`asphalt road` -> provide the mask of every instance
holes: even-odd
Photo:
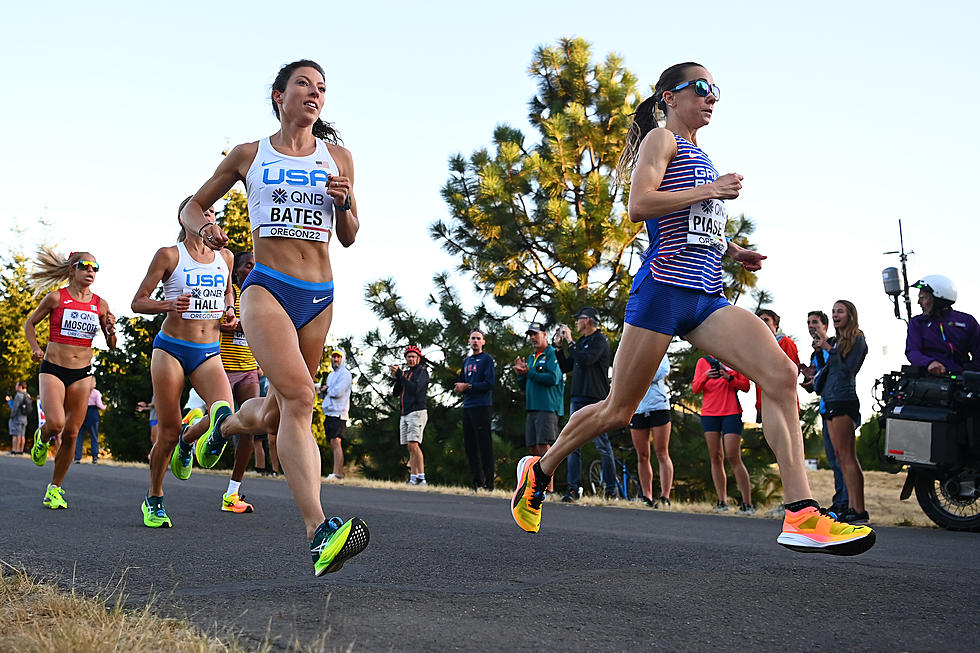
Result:
[[[237,633],[246,645],[271,639],[276,650],[324,638],[328,647],[369,651],[634,650],[661,648],[676,650],[975,650],[980,637],[980,536],[932,529],[880,528],[876,547],[855,558],[796,554],[777,545],[778,521],[742,517],[546,504],[541,534],[523,534],[512,521],[506,502],[498,498],[332,486],[323,489],[330,511],[344,517],[359,515],[371,528],[371,546],[336,574],[315,579],[298,513],[282,480],[247,478],[242,490],[256,507],[254,514],[234,515],[218,510],[227,477],[196,473],[186,482],[166,479],[167,507],[176,527],[154,531],[143,527],[139,505],[149,480],[146,469],[74,464],[65,483],[70,510],[51,511],[40,504],[51,468],[38,469],[28,458],[0,457],[0,559],[86,593],[105,592],[124,575],[127,603],[138,608],[153,596],[158,613],[184,618],[211,634]]]

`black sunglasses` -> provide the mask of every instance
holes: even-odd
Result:
[[[709,93],[713,95],[716,100],[720,100],[720,89],[717,85],[709,84],[706,80],[700,79],[685,82],[670,90],[672,92],[676,92],[692,85],[696,94],[701,97],[706,97]]]

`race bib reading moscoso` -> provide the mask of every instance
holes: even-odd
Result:
[[[690,207],[687,243],[693,245],[699,245],[712,247],[724,253],[727,248],[727,242],[725,238],[725,229],[727,221],[727,212],[723,202],[715,199],[708,199],[700,202]]]
[[[92,339],[98,331],[99,327],[99,317],[97,313],[87,311],[67,310],[62,313],[61,328],[62,335],[73,338],[84,339]]]

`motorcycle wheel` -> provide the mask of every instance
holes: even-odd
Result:
[[[934,473],[920,471],[916,473],[915,486],[916,499],[926,515],[939,526],[951,530],[980,532],[980,499],[976,498],[967,499],[950,494],[945,487],[945,482],[952,475],[946,474],[941,476]]]

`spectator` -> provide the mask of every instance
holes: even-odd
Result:
[[[471,487],[476,492],[480,487],[492,492],[494,486],[495,468],[491,430],[492,408],[492,393],[495,383],[495,364],[493,358],[483,351],[485,340],[484,332],[475,328],[469,335],[469,345],[473,353],[464,359],[462,369],[454,386],[454,392],[463,395],[463,425],[464,447],[469,464],[471,475]]]
[[[562,324],[554,339],[558,363],[563,373],[573,372],[569,414],[574,414],[577,410],[602,400],[609,394],[609,371],[611,356],[608,340],[598,328],[599,323],[596,308],[584,307],[575,315],[576,329],[580,336],[579,341],[573,341],[570,328]],[[592,440],[600,454],[606,498],[617,497],[616,468],[612,447],[607,433],[601,433]],[[570,453],[567,459],[567,474],[568,488],[561,501],[572,502],[578,499],[582,476],[581,448]]]
[[[158,421],[155,406],[154,398],[151,395],[151,401],[148,403],[143,401],[137,402],[137,412],[149,412],[148,420],[149,420],[151,447],[157,442]],[[148,452],[147,458],[149,461],[150,455]]]
[[[526,422],[525,441],[532,455],[537,456],[543,455],[555,441],[558,433],[558,417],[563,415],[564,379],[558,363],[555,349],[547,343],[547,338],[544,327],[540,322],[532,322],[525,331],[535,352],[524,359],[518,356],[513,365],[520,386],[526,393]],[[553,481],[550,481],[545,492],[553,492]]]
[[[826,417],[834,450],[845,480],[849,504],[845,514],[840,515],[841,520],[851,524],[864,525],[869,524],[869,515],[865,508],[863,474],[856,453],[856,442],[855,429],[860,423],[860,405],[855,386],[855,379],[868,352],[865,336],[859,327],[857,310],[852,302],[840,300],[834,304],[832,315],[836,336],[831,339],[814,337],[813,346],[828,352],[827,364],[814,376],[814,389],[824,400]]]
[[[951,305],[957,300],[957,292],[952,280],[940,275],[929,275],[912,285],[919,289],[918,302],[923,314],[912,317],[909,323],[906,348],[906,355],[911,364],[927,368],[929,373],[936,376],[941,376],[950,372],[957,373],[967,369],[980,370],[980,326],[972,315],[953,310]]]
[[[824,399],[820,396],[819,401],[818,412],[820,416],[825,450],[829,466],[833,472],[835,490],[830,511],[837,515],[843,515],[848,505],[847,489],[841,469],[835,453],[826,416],[826,407]],[[809,392],[813,392],[813,379],[815,375],[821,368],[825,367],[829,358],[829,352],[820,347],[814,347],[810,360],[810,366],[804,369],[804,380],[802,387]],[[808,329],[814,342],[826,340],[829,323],[828,316],[822,311],[816,310],[808,313],[807,322]]]
[[[23,455],[26,437],[26,430],[28,421],[32,408],[32,401],[26,390],[26,383],[21,381],[16,384],[14,395],[6,397],[10,413],[8,421],[9,432],[12,438],[11,455]]]
[[[352,387],[352,374],[345,366],[343,352],[339,350],[333,350],[330,355],[332,371],[327,377],[322,405],[325,435],[330,444],[333,456],[332,473],[327,476],[327,481],[338,481],[344,479],[344,463],[343,440],[349,415],[349,410]]]
[[[770,309],[761,309],[756,313],[774,335],[780,348],[785,352],[787,356],[796,366],[798,370],[801,368],[797,345],[793,339],[779,332],[780,316]],[[761,424],[763,420],[762,411],[762,394],[761,389],[756,383],[756,422]]]
[[[644,502],[649,506],[665,508],[671,505],[669,498],[672,486],[673,474],[673,465],[669,455],[669,439],[671,431],[671,414],[669,398],[666,386],[666,379],[670,370],[669,359],[665,356],[662,360],[651,384],[636,410],[629,424],[633,445],[637,453],[638,463],[638,475]],[[652,498],[652,468],[650,462],[650,446],[652,438],[654,451],[658,459],[660,483],[660,497],[655,503]]]
[[[93,385],[88,400],[86,415],[80,428],[79,435],[76,439],[74,463],[81,462],[83,450],[83,442],[87,433],[90,439],[90,450],[93,465],[98,463],[99,450],[99,439],[100,411],[106,409],[100,391],[96,389],[93,380]]]
[[[719,513],[729,511],[727,499],[727,478],[723,462],[727,457],[742,497],[739,512],[743,514],[753,514],[755,510],[752,504],[750,478],[742,460],[740,448],[743,425],[737,391],[749,391],[750,381],[746,376],[723,364],[714,357],[708,356],[697,361],[692,387],[695,394],[703,394],[701,419],[709,454],[712,477],[718,497],[718,502],[714,510]]]
[[[277,445],[277,433],[253,435],[253,445],[255,449],[255,471],[260,474],[276,477],[281,473]],[[269,383],[260,366],[258,369],[260,397],[266,397],[269,389]],[[268,448],[268,455],[265,453]]]
[[[394,380],[394,393],[400,397],[401,414],[400,421],[400,444],[408,447],[410,474],[409,485],[427,485],[424,470],[424,460],[421,448],[424,428],[427,422],[426,395],[429,382],[429,375],[422,362],[421,351],[417,346],[412,345],[405,350],[404,355],[408,369],[403,371],[400,365],[389,366]]]

